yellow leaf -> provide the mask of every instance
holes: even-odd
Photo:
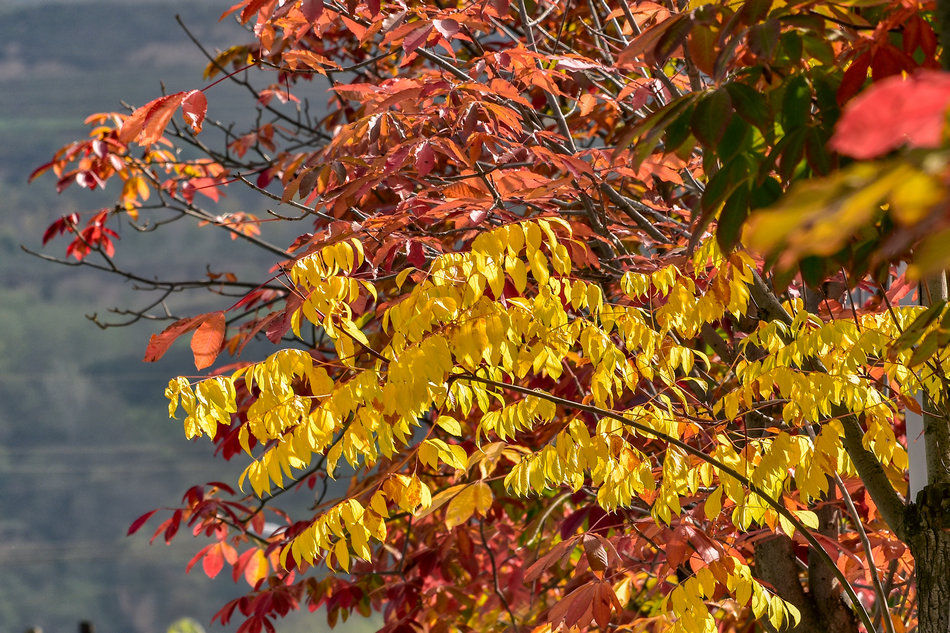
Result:
[[[704,505],[704,511],[707,518],[711,520],[715,519],[721,512],[722,508],[722,502],[723,490],[722,486],[718,486],[707,498]]]
[[[814,512],[807,510],[794,511],[795,516],[806,526],[811,529],[819,529],[819,520],[817,516]]]
[[[493,494],[489,486],[482,481],[478,481],[473,486],[475,498],[475,505],[478,512],[483,515],[489,510],[493,502]]]
[[[419,519],[423,518],[431,514],[440,508],[456,496],[459,492],[461,490],[466,487],[466,484],[460,484],[441,491],[432,497],[431,504],[425,511],[414,515]]]
[[[337,561],[344,571],[348,571],[350,560],[349,551],[346,542],[341,539],[337,541],[334,551]]]
[[[462,433],[462,429],[460,423],[450,416],[441,416],[436,420],[436,424],[447,432],[454,436],[461,437]]]
[[[769,602],[769,620],[775,629],[781,630],[784,617],[784,608],[785,604],[779,596],[773,595]]]
[[[450,501],[446,511],[446,527],[450,529],[467,521],[476,511],[480,514],[484,514],[491,506],[493,498],[490,488],[484,482],[480,481],[466,487]]]
[[[437,447],[432,442],[427,440],[420,445],[418,452],[419,459],[423,464],[432,468],[437,468],[439,451]]]
[[[341,324],[344,331],[354,338],[356,340],[368,347],[369,345],[369,341],[365,334],[355,326],[353,322],[347,319],[343,319]]]
[[[406,268],[399,272],[396,278],[396,282],[397,288],[401,289],[406,279],[413,269],[411,268]]]
[[[372,497],[370,503],[370,507],[378,514],[383,517],[387,517],[389,513],[385,499],[385,494],[381,491],[377,491]]]
[[[507,271],[511,278],[516,290],[520,293],[525,290],[527,281],[527,269],[524,263],[520,258],[510,260],[510,265],[507,266]]]

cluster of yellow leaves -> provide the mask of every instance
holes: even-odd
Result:
[[[726,587],[739,606],[749,606],[755,618],[767,617],[775,629],[782,630],[784,622],[788,622],[791,629],[800,621],[800,613],[797,608],[781,599],[777,594],[771,594],[753,578],[750,568],[734,557],[729,556],[698,569],[695,574],[677,585],[664,599],[665,608],[675,619],[669,630],[673,633],[714,633],[718,630],[715,619],[705,604],[705,600],[712,599],[718,586]]]
[[[796,470],[795,481],[805,499],[818,497],[824,490],[824,473],[836,471],[842,474],[853,474],[853,469],[842,448],[840,438],[843,432],[834,420],[844,415],[859,415],[868,428],[863,443],[882,463],[893,483],[900,488],[904,486],[903,472],[908,466],[907,455],[893,433],[893,418],[900,410],[894,394],[923,392],[938,400],[943,396],[938,374],[932,366],[914,370],[911,366],[912,350],[893,351],[893,344],[921,308],[897,308],[890,312],[862,314],[855,321],[837,320],[826,323],[807,313],[799,301],[787,306],[796,316],[790,325],[775,321],[763,324],[742,343],[747,354],[735,367],[736,385],[714,404],[713,410],[730,420],[756,407],[757,403],[777,398],[784,402],[781,420],[785,425],[798,426],[823,422],[821,434],[812,449],[807,448],[808,439],[796,435],[793,443],[784,432],[771,441],[770,451],[779,450],[778,463],[800,463],[808,466]],[[946,357],[937,357],[936,362],[946,365]],[[773,444],[780,441],[787,447],[779,449]],[[817,453],[821,456],[816,465],[813,459]]]
[[[445,521],[451,528],[489,510],[493,494],[484,479],[502,456],[513,464],[503,483],[517,495],[547,494],[565,487],[596,486],[598,503],[608,511],[646,498],[657,523],[682,513],[682,498],[708,492],[705,507],[708,518],[730,509],[732,522],[743,531],[756,523],[791,534],[796,528],[748,486],[749,481],[776,503],[794,486],[803,504],[825,493],[829,474],[853,469],[841,445],[842,427],[834,418],[843,412],[863,415],[870,427],[864,440],[897,481],[908,462],[888,423],[895,410],[881,380],[927,388],[928,381],[906,367],[908,352],[887,356],[902,324],[870,314],[857,323],[824,323],[795,304],[787,306],[796,316],[793,324],[765,323],[745,340],[728,382],[714,385],[709,381],[710,360],[694,342],[704,328],[730,314],[739,319],[749,311],[753,261],[741,251],[725,258],[709,240],[694,253],[691,271],[673,267],[622,276],[616,302],[606,303],[604,288],[575,276],[566,243],[573,239],[568,225],[553,218],[507,225],[478,236],[469,252],[445,254],[435,259],[406,295],[382,312],[382,331],[362,331],[369,315],[354,314],[353,305],[363,292],[374,300],[381,289],[353,275],[365,259],[356,239],[330,245],[299,260],[289,274],[305,301],[292,318],[295,330],[306,320],[326,330],[347,370],[317,364],[308,352],[288,349],[227,376],[202,380],[193,387],[182,377],[169,384],[170,414],[184,407],[186,435],[211,435],[235,413],[234,383],[241,379],[258,393],[239,436],[249,455],[250,435],[265,447],[243,474],[260,497],[323,455],[331,476],[341,458],[354,468],[371,468],[383,457],[406,454],[411,474],[387,474],[367,505],[351,497],[319,515],[282,555],[311,562],[325,556],[347,570],[352,557],[370,558],[370,540],[385,541],[389,505],[421,517],[445,508]],[[701,422],[722,426],[775,398],[785,400],[783,425],[823,424],[815,439],[778,428],[746,439],[739,450],[727,431],[716,431],[710,456],[746,478],[743,482],[674,445],[647,453],[637,446],[660,437],[685,442],[706,431]],[[589,392],[583,404],[610,411],[625,391],[636,391],[642,379],[661,386],[650,401],[600,418],[594,429],[542,393],[506,400],[497,385],[516,384],[530,375],[555,378],[586,367]],[[713,596],[704,571],[669,594],[671,610],[683,631],[712,630],[702,598]],[[788,617],[787,605],[766,593],[737,562],[721,584],[778,626]],[[534,453],[507,443],[521,433],[559,420],[564,424],[548,444]],[[496,440],[467,455],[462,446],[418,432],[426,419],[450,436]],[[448,468],[462,482],[434,494],[416,472]],[[698,407],[693,387],[712,396],[712,411]],[[793,510],[801,524],[814,528],[818,521],[810,511]],[[880,363],[881,374],[865,371],[871,361]],[[502,296],[509,280],[519,296]],[[401,288],[411,271],[403,271],[395,281]]]

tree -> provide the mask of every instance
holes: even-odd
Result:
[[[228,564],[251,588],[215,616],[256,633],[292,609],[325,607],[331,625],[353,613],[383,612],[386,632],[587,628],[693,631],[950,631],[950,539],[946,526],[948,314],[944,295],[920,293],[930,307],[902,305],[922,275],[937,290],[948,264],[934,231],[943,230],[946,171],[941,129],[947,96],[929,2],[748,1],[680,4],[485,0],[460,4],[242,0],[226,12],[248,26],[250,42],[209,55],[206,87],[160,97],[130,112],[93,115],[90,138],[67,146],[34,174],[54,171],[59,188],[123,183],[116,207],[57,220],[43,238],[68,237],[67,258],[129,278],[158,296],[133,316],[156,318],[155,309],[176,292],[207,289],[226,297],[216,311],[177,319],[148,342],[145,361],[154,361],[188,332],[197,370],[212,368],[223,351],[237,359],[204,375],[172,379],[166,391],[172,416],[182,412],[186,437],[208,436],[223,458],[247,461],[240,486],[219,482],[191,487],[154,533],[171,540],[183,524],[214,539],[193,558],[212,577]],[[273,254],[274,267],[255,279],[215,273],[188,282],[157,280],[117,263],[115,223],[152,228],[179,219],[215,227]],[[925,414],[929,477],[917,499],[908,499],[907,411]],[[246,87],[256,103],[245,127],[213,120],[215,84],[228,79]],[[211,205],[236,186],[293,211],[218,214]],[[272,244],[262,231],[297,222],[313,228],[286,246]],[[245,344],[262,335],[280,349],[260,361],[240,358]],[[908,107],[890,118],[874,101]],[[870,161],[905,144],[911,148],[883,162]]]

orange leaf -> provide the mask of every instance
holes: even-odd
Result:
[[[259,549],[255,549],[247,562],[244,572],[244,578],[253,589],[261,580],[267,576],[269,570],[267,560],[263,551]]]
[[[207,314],[191,339],[191,347],[194,357],[196,367],[199,371],[211,365],[220,351],[224,341],[226,326],[224,312],[221,311]]]
[[[199,315],[199,316],[182,319],[174,323],[158,334],[151,335],[143,361],[146,362],[154,362],[160,359],[166,352],[175,339],[199,326],[203,321],[206,315]]]
[[[205,573],[209,578],[214,578],[222,570],[224,563],[224,557],[221,550],[220,543],[210,546],[202,561],[202,566]]]
[[[584,93],[579,100],[579,111],[581,116],[586,117],[592,112],[596,104],[596,98],[591,93]]]
[[[282,58],[289,66],[295,72],[301,63],[323,74],[326,72],[325,67],[334,67],[339,65],[323,56],[308,50],[291,50],[283,53]]]
[[[133,140],[143,146],[148,146],[158,141],[162,136],[169,121],[186,96],[184,91],[156,99],[137,109],[123,123],[119,131],[119,140],[126,144]]]
[[[154,100],[138,108],[129,116],[124,120],[118,132],[118,137],[121,142],[128,143],[135,139],[141,132],[150,112],[155,108],[168,99],[167,95]]]

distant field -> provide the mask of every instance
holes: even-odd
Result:
[[[47,223],[56,215],[109,203],[108,194],[69,190],[57,196],[50,175],[28,186],[26,176],[62,145],[87,133],[82,121],[89,113],[121,109],[121,101],[139,105],[161,94],[161,80],[170,91],[201,87],[204,62],[173,20],[179,12],[211,48],[244,37],[237,25],[216,21],[233,0],[56,0],[0,0],[0,403],[0,568],[0,631],[19,633],[37,624],[49,633],[75,631],[78,619],[92,619],[101,633],[163,633],[170,622],[188,614],[206,625],[219,605],[242,590],[223,574],[214,583],[197,572],[184,576],[184,565],[199,545],[185,537],[178,546],[147,545],[147,536],[125,539],[127,525],[146,509],[175,504],[188,484],[213,478],[234,478],[235,473],[209,462],[207,444],[186,443],[179,422],[168,421],[162,391],[169,376],[190,370],[186,346],[176,346],[160,364],[141,364],[144,343],[160,324],[142,323],[136,327],[100,332],[82,314],[143,301],[128,285],[110,277],[52,265],[22,254],[19,244],[37,245]],[[256,270],[267,263],[211,229],[190,231],[173,225],[148,237],[123,229],[118,256],[140,271],[200,277],[209,261],[229,261]],[[223,83],[209,93],[209,116],[231,120],[247,102],[245,93]],[[320,629],[311,615],[282,625],[282,633]],[[65,241],[57,240],[47,252],[60,255]],[[234,195],[223,204],[239,204]]]
[[[90,113],[122,109],[121,101],[139,105],[161,94],[161,81],[170,92],[203,85],[201,72],[206,63],[175,22],[174,16],[179,13],[194,32],[211,50],[244,36],[237,24],[216,21],[228,2],[205,1],[155,0],[131,3],[87,0],[26,2],[3,0],[0,7],[0,181],[22,182],[33,167],[47,160],[52,152],[65,143],[86,133],[82,121]],[[211,105],[217,116],[228,118],[232,112],[222,111],[222,103],[232,103],[238,95],[226,85],[221,87]]]
[[[59,79],[19,79],[0,82],[0,180],[22,182],[33,168],[48,160],[53,152],[67,142],[85,136],[88,129],[82,122],[89,114],[107,111],[122,111],[122,101],[134,105],[140,105],[160,95],[162,80],[170,92],[203,86],[200,65],[172,70],[150,69],[143,71],[124,70],[118,71],[89,70]],[[209,115],[228,120],[239,115],[239,103],[246,103],[246,97],[232,86],[222,85],[209,95]]]

